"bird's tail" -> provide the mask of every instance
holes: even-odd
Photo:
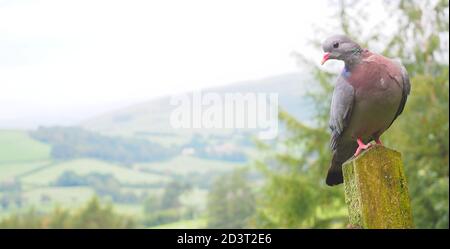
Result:
[[[333,154],[330,166],[327,175],[326,180],[326,184],[329,186],[339,185],[339,184],[343,183],[343,181],[342,164],[352,157],[357,147],[358,146],[356,142],[353,142],[346,145],[341,145],[336,148],[337,149],[333,151]]]
[[[335,157],[334,155],[328,171],[326,179],[326,184],[330,186],[338,185],[339,184],[343,183],[343,175],[341,167],[343,162],[337,161]]]

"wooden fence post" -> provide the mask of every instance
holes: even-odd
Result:
[[[384,228],[414,228],[412,217],[411,207],[407,184],[405,177],[400,153],[379,145],[373,145],[371,148],[361,154],[356,158],[351,159],[345,163],[342,168],[344,177],[345,201],[348,206],[351,226],[357,228],[381,229]]]

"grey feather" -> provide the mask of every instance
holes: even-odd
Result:
[[[354,88],[348,83],[344,77],[340,76],[337,81],[333,94],[330,112],[330,116],[329,125],[331,129],[331,137],[330,146],[333,152],[330,168],[329,168],[326,180],[327,185],[336,185],[342,183],[343,181],[341,166],[346,160],[352,156],[357,146],[357,143],[353,141],[342,141],[341,136],[348,124],[351,115],[354,102]]]
[[[330,145],[332,150],[336,150],[337,143],[340,136],[348,124],[352,109],[354,100],[354,88],[346,81],[344,77],[340,76],[337,81],[333,94],[332,99],[330,111],[330,115],[329,126],[332,133]]]

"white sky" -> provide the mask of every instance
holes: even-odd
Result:
[[[0,127],[8,127],[11,120],[33,120],[58,119],[75,120],[125,104],[149,99],[153,97],[192,90],[199,87],[218,85],[249,79],[254,79],[298,70],[290,54],[293,50],[310,55],[319,55],[320,51],[305,51],[304,46],[314,34],[313,24],[326,22],[334,10],[327,1],[298,1],[230,0],[222,1],[204,0],[174,1],[170,0],[146,1],[79,0],[75,1],[52,0],[32,1],[0,1]]]

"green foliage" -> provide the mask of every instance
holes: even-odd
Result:
[[[167,184],[162,195],[163,196],[150,195],[144,202],[143,208],[144,210],[144,220],[143,222],[145,226],[154,226],[179,221],[183,219],[190,218],[191,215],[188,209],[184,208],[181,204],[180,199],[181,195],[191,190],[191,186],[185,182],[181,182],[174,180]]]
[[[198,218],[200,219],[196,219],[182,220],[174,222],[161,225],[154,226],[149,228],[156,229],[201,229],[206,227],[207,221],[205,218]]]
[[[407,68],[411,78],[412,91],[402,115],[385,136],[388,140],[386,144],[397,147],[403,154],[411,197],[415,225],[419,228],[449,228],[449,180],[448,176],[449,168],[449,87],[448,50],[449,20],[448,0],[435,1],[400,1],[399,6],[402,14],[399,18],[399,30],[389,43],[394,49],[385,52],[404,59]],[[410,49],[400,49],[407,44]]]
[[[43,214],[38,212],[34,209],[31,209],[27,212],[23,214],[14,214],[4,219],[0,223],[0,228],[132,228],[136,226],[133,220],[125,216],[119,215],[114,212],[111,205],[102,205],[96,197],[94,197],[83,207],[72,213],[65,209],[57,208],[50,214]]]
[[[401,1],[384,3],[392,9],[392,20],[387,20],[391,26],[398,30],[390,37],[383,37],[375,28],[366,41],[358,35],[362,29],[363,12],[353,11],[356,7],[347,1],[340,0],[337,12],[341,30],[363,44],[381,43],[386,49],[382,52],[387,56],[401,58],[407,69],[411,79],[412,91],[404,111],[391,128],[384,136],[386,145],[395,148],[403,153],[406,174],[408,179],[415,224],[417,228],[448,228],[449,180],[448,176],[449,132],[448,114],[449,96],[448,54],[448,1]],[[341,187],[328,188],[324,186],[324,179],[330,158],[329,137],[327,124],[332,86],[335,76],[316,67],[314,63],[298,55],[302,66],[309,67],[320,87],[305,97],[312,98],[315,105],[316,115],[311,127],[281,111],[279,119],[288,132],[270,144],[258,143],[261,156],[256,163],[257,168],[265,175],[265,183],[258,199],[259,203],[256,218],[256,227],[343,227],[347,222],[345,208]],[[364,6],[367,1],[358,6]]]
[[[172,223],[181,220],[183,217],[181,210],[180,210],[176,208],[170,208],[172,209],[167,209],[159,210],[158,212],[150,213],[152,214],[147,214],[144,219],[144,225],[147,226],[155,226],[163,224]]]
[[[244,228],[249,227],[250,218],[254,213],[256,208],[255,203],[255,198],[251,188],[248,184],[248,180],[246,176],[246,172],[242,170],[236,170],[231,173],[223,175],[217,179],[208,195],[207,211],[208,213],[208,228]]]
[[[54,159],[70,159],[84,157],[96,158],[102,160],[129,164],[137,162],[149,162],[167,159],[177,154],[179,151],[176,147],[166,148],[156,143],[153,143],[147,140],[141,139],[114,137],[105,136],[76,127],[42,127],[30,133],[32,137],[38,140],[52,145],[52,149],[51,154]]]
[[[449,134],[448,113],[448,103],[449,99],[448,90],[448,68],[444,68],[442,77],[434,77],[430,75],[417,75],[412,78],[413,89],[409,104],[405,110],[404,116],[389,134],[389,144],[395,144],[403,153],[413,205],[414,218],[417,227],[430,228],[443,228],[448,227],[448,207],[449,203],[448,196],[449,179],[448,174],[449,155],[448,151],[449,147],[448,138]]]
[[[121,185],[119,181],[111,174],[104,174],[96,172],[90,173],[86,175],[80,175],[72,171],[66,171],[60,175],[54,184],[56,186],[66,187],[77,186],[88,186],[94,189],[96,193],[100,196],[107,196],[111,198],[114,202],[119,203],[137,203],[140,198],[133,193],[129,192],[125,193],[125,192],[121,190]]]
[[[80,186],[87,185],[87,181],[84,176],[79,175],[72,171],[66,171],[62,173],[55,182],[54,185],[57,186]]]
[[[343,224],[346,218],[342,213],[344,206],[342,189],[326,187],[324,183],[324,174],[328,165],[329,155],[328,143],[329,139],[326,127],[318,128],[312,128],[304,125],[284,112],[280,112],[280,121],[286,125],[289,134],[284,137],[278,138],[275,146],[259,145],[266,157],[256,163],[257,168],[264,174],[266,183],[259,196],[258,211],[255,225],[259,227],[278,228],[319,227]]]
[[[101,206],[97,198],[93,198],[87,205],[87,206],[75,213],[72,219],[72,223],[74,228],[130,228],[134,227],[134,221],[128,218],[115,214],[110,204],[105,206]]]
[[[179,199],[181,195],[185,192],[190,190],[191,186],[188,184],[181,182],[175,181],[171,181],[165,189],[164,193],[161,200],[161,208],[163,209],[176,208],[180,207],[180,201]]]

